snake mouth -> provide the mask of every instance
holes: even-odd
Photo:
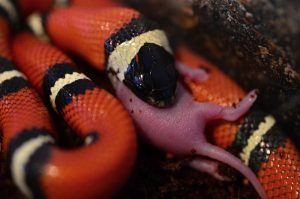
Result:
[[[147,101],[150,104],[158,108],[167,108],[173,105],[175,100],[175,96],[174,95],[171,99],[167,100],[156,100],[152,98],[148,98]]]
[[[156,90],[151,92],[144,100],[145,101],[151,105],[152,105],[158,108],[167,108],[173,105],[175,101],[175,94],[174,89],[175,91],[176,87],[174,88],[169,88],[161,90]]]

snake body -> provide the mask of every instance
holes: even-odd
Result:
[[[52,135],[56,134],[46,109],[36,93],[28,87],[23,75],[15,69],[15,65],[11,62],[8,42],[9,28],[6,17],[1,17],[2,26],[1,33],[1,80],[1,123],[3,134],[3,150],[7,155],[13,180],[22,192],[29,198],[108,198],[125,182],[135,162],[136,148],[136,140],[134,126],[128,113],[113,96],[98,87],[86,77],[72,68],[73,62],[62,53],[47,47],[36,48],[45,54],[37,59],[30,60],[23,59],[27,64],[36,61],[40,70],[34,69],[33,74],[35,80],[30,83],[42,93],[52,95],[52,104],[56,111],[61,114],[67,124],[84,140],[85,144],[79,148],[71,150],[65,150],[55,146],[55,140]],[[88,185],[88,189],[81,188]],[[61,80],[56,85],[57,80]]]
[[[133,128],[127,112],[116,102],[109,104],[114,100],[110,95],[106,98],[108,94],[96,87],[86,76],[74,69],[74,63],[59,50],[49,44],[42,43],[26,32],[16,36],[13,44],[14,60],[18,66],[26,75],[36,89],[47,98],[57,112],[61,114],[68,123],[88,143],[86,155],[78,155],[82,157],[89,156],[88,160],[74,159],[65,159],[64,164],[79,165],[68,172],[71,168],[61,170],[60,175],[53,179],[43,173],[34,180],[38,179],[34,186],[29,188],[36,197],[42,196],[49,197],[79,198],[100,196],[106,197],[112,194],[122,183],[128,174],[132,165],[135,147],[132,135]],[[163,107],[177,102],[172,100],[176,85],[172,84],[176,76],[172,67],[167,69],[164,77],[173,77],[159,86],[167,85],[170,92],[163,100],[156,98],[146,98],[144,93],[138,92],[125,81],[128,64],[136,68],[136,62],[148,61],[139,50],[146,44],[156,44],[155,49],[166,54],[162,57],[167,59],[165,66],[172,65],[172,51],[163,32],[133,9],[121,7],[110,1],[94,1],[72,0],[73,8],[62,8],[48,12],[44,22],[44,28],[53,42],[62,49],[73,53],[83,58],[99,70],[108,69],[117,90],[117,94],[139,127],[145,126],[144,131],[149,131],[148,137],[154,135],[151,125],[147,126],[151,117],[139,112],[139,107],[149,113],[155,108],[151,106],[145,105],[145,101],[156,106]],[[299,194],[299,152],[278,126],[271,116],[253,109],[244,119],[239,122],[224,122],[213,127],[216,144],[223,147],[232,146],[240,157],[257,175],[260,183],[246,175],[264,198],[264,194],[260,187],[261,183],[269,198],[284,197],[298,198]],[[190,88],[194,97],[201,102],[211,102],[224,106],[230,106],[238,103],[240,98],[244,97],[243,91],[233,82],[203,59],[184,49],[180,49],[177,53],[177,59],[183,63],[195,67],[204,65],[209,71],[209,77],[206,81],[196,82],[187,78],[186,83]],[[102,171],[97,164],[88,169],[88,175],[83,178],[83,173],[77,177],[86,181],[77,180],[73,175],[84,163],[98,160],[99,164],[107,157],[104,150],[110,151],[106,154],[118,154],[108,159],[116,161],[112,171],[107,164]],[[44,11],[49,9],[53,2],[49,1],[35,4],[34,0],[24,0],[19,2],[18,8],[24,16],[35,10]],[[180,142],[175,140],[175,147],[160,134],[158,138],[152,139],[156,145],[167,150],[173,149],[174,154],[181,152],[180,146],[184,146],[184,137]],[[205,165],[212,169],[215,164],[198,159],[190,162],[190,166],[210,173],[218,177],[215,170],[205,170]],[[127,98],[129,94],[122,95],[118,90],[120,79],[129,88],[128,92],[132,97]],[[108,136],[111,132],[126,136],[117,140],[124,140],[123,144],[113,144],[112,137]],[[81,195],[72,190],[79,189],[83,182],[93,186]],[[103,183],[104,176],[118,176],[119,182]],[[67,183],[59,178],[68,173],[75,178],[67,187]],[[184,123],[189,128],[205,127],[201,124]],[[193,140],[200,136],[200,141],[206,141],[200,133],[190,136]],[[119,163],[129,157],[132,159],[125,167]],[[54,163],[45,161],[41,168],[47,168]],[[103,147],[88,151],[88,148],[98,144]],[[98,182],[90,180],[98,173]],[[113,146],[121,146],[117,149],[127,149],[116,152]],[[214,159],[213,155],[207,155],[212,152],[207,150],[204,154]],[[88,8],[91,7],[106,7],[100,10]],[[157,117],[157,111],[153,111],[156,115],[153,119],[165,120]],[[141,71],[137,76],[145,75],[145,71]],[[154,55],[155,60],[165,60]],[[194,150],[186,152],[187,148],[183,147],[184,153],[189,153]],[[101,151],[102,156],[96,155],[97,151]],[[141,81],[130,81],[136,85]],[[152,45],[145,50],[151,51]],[[75,152],[69,155],[75,158]],[[159,121],[155,127],[162,125]],[[138,49],[133,52],[128,52],[132,49]],[[243,166],[235,166],[238,170]],[[60,157],[55,154],[50,157]],[[122,48],[127,45],[131,48]],[[278,170],[271,166],[276,165]],[[102,121],[100,126],[97,121]],[[101,185],[101,190],[96,189]],[[121,86],[122,90],[127,87]],[[66,195],[55,195],[59,193]],[[283,183],[285,188],[281,188]]]

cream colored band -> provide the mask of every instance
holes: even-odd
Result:
[[[83,79],[89,79],[89,78],[85,76],[85,75],[81,73],[74,72],[71,74],[67,74],[62,78],[61,78],[56,81],[54,86],[49,90],[51,90],[50,101],[52,105],[52,106],[56,111],[56,107],[55,100],[59,91],[65,86],[70,84],[78,80]]]
[[[26,179],[25,168],[29,161],[31,156],[41,147],[46,143],[53,142],[55,141],[49,136],[45,135],[41,135],[39,136],[31,139],[27,141],[17,149],[16,150],[12,158],[12,162],[11,166],[12,176],[15,182],[22,192],[29,198],[33,198],[32,192],[31,191],[26,182]]]
[[[20,72],[16,70],[12,70],[10,71],[6,71],[0,74],[0,84],[1,84],[5,81],[9,80],[15,77],[21,77],[25,79],[27,78]]]
[[[11,0],[0,0],[0,6],[4,8],[7,12],[9,16],[10,20],[12,20],[13,23],[17,23],[18,21],[18,16],[17,11]]]
[[[248,166],[251,153],[255,148],[262,140],[263,136],[269,131],[276,122],[275,118],[273,116],[269,115],[264,118],[265,120],[265,122],[260,123],[257,130],[255,130],[247,142],[247,146],[245,146],[243,150],[240,154],[241,159],[243,160],[246,165]]]
[[[108,69],[110,69],[116,72],[117,72],[117,76],[120,81],[124,81],[124,74],[132,60],[136,55],[142,46],[146,43],[152,43],[160,46],[170,53],[173,54],[171,48],[170,48],[168,40],[164,31],[160,30],[156,29],[158,30],[149,31],[133,38],[131,40],[124,42],[116,47],[113,52],[109,55],[108,62]]]
[[[42,17],[40,13],[32,13],[27,19],[27,23],[30,29],[31,29],[35,36],[37,36],[40,40],[49,42],[50,40],[45,31],[42,20]]]

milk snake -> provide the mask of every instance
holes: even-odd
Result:
[[[8,133],[3,129],[4,140],[3,149],[7,151],[13,179],[23,193],[29,197],[72,198],[108,198],[126,181],[134,162],[135,152],[135,138],[133,126],[129,112],[134,119],[139,128],[147,132],[143,127],[152,122],[139,121],[139,118],[152,118],[143,115],[137,107],[141,106],[152,114],[153,105],[161,107],[177,105],[174,100],[177,75],[172,66],[172,50],[163,31],[158,28],[157,24],[147,19],[134,10],[122,7],[109,1],[88,1],[74,0],[70,8],[61,8],[50,11],[39,21],[53,43],[62,49],[82,57],[97,69],[104,70],[106,65],[113,82],[123,81],[131,91],[122,91],[118,96],[128,111],[113,97],[99,88],[83,74],[74,69],[75,63],[56,47],[39,41],[29,33],[21,33],[13,40],[13,59],[17,64],[18,69],[24,73],[36,90],[50,102],[53,107],[80,136],[86,140],[87,146],[66,154],[62,151],[52,147],[53,138],[47,134],[55,134],[48,115],[35,94],[30,90],[46,121],[37,122],[33,121]],[[271,198],[282,197],[299,198],[299,153],[293,144],[280,129],[273,117],[254,108],[246,117],[237,122],[224,122],[213,127],[216,145],[226,148],[231,146],[245,163],[254,171],[267,194]],[[241,89],[208,62],[181,47],[176,53],[180,62],[193,67],[201,66],[200,81],[192,75],[198,71],[177,67],[183,76],[195,99],[201,102],[209,101],[222,106],[236,105],[245,94]],[[7,18],[11,22],[14,18],[2,3],[3,10],[3,55],[3,75],[10,74],[9,78],[5,77],[2,85],[4,92],[1,102],[6,102],[5,97],[16,99],[13,95],[30,88],[25,87],[24,75],[14,69],[9,50],[8,38],[10,29]],[[149,58],[145,57],[147,51],[161,52],[152,56],[153,60],[167,66],[165,76],[159,77],[161,71],[154,73],[151,82],[158,82],[158,87],[170,85],[169,90],[156,94],[145,92],[149,90],[158,90],[156,86],[138,90],[137,85],[142,82],[135,77],[147,74],[147,70],[138,71],[140,65],[148,67]],[[46,12],[54,2],[46,1],[23,0],[9,5],[17,5],[18,11],[25,17],[34,11]],[[216,163],[200,159],[189,162],[191,167],[213,174],[218,178],[222,178],[211,166]],[[182,151],[155,137],[153,138],[145,133],[153,143],[169,152],[181,154]],[[22,106],[15,102],[10,103],[29,108],[20,110],[32,114],[35,109],[26,104]],[[73,190],[79,189],[85,182],[92,186],[79,193]],[[16,157],[27,151],[27,159],[21,161]],[[256,187],[261,196],[265,194],[260,190],[259,183],[250,180]],[[19,121],[26,121],[31,119],[20,119],[5,115],[5,117]],[[137,70],[139,75],[127,69],[128,65]],[[196,153],[192,150],[182,152],[186,155]],[[121,48],[132,43],[138,47]],[[169,81],[160,83],[160,79],[170,77]],[[89,169],[79,169],[88,162]],[[4,84],[22,85],[15,88]],[[136,94],[127,99],[131,92]],[[180,85],[177,92],[181,95]],[[120,83],[115,83],[116,90]],[[7,88],[14,88],[9,93]],[[21,80],[20,84],[12,82]],[[116,176],[116,180],[108,176]],[[161,99],[163,93],[168,93]],[[33,173],[32,168],[38,170]],[[16,123],[8,122],[14,126]],[[147,102],[145,107],[143,101]]]

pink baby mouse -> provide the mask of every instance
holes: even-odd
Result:
[[[261,198],[267,198],[265,191],[256,177],[254,173],[237,158],[228,152],[207,142],[204,133],[206,124],[211,121],[221,119],[229,121],[235,121],[247,112],[257,98],[257,94],[255,90],[250,92],[235,108],[231,107],[223,107],[210,102],[204,103],[196,102],[191,95],[183,86],[179,81],[177,84],[176,99],[173,105],[167,108],[158,108],[147,103],[139,98],[120,81],[114,81],[114,86],[118,97],[123,103],[126,108],[131,112],[134,119],[143,136],[151,143],[157,147],[169,153],[180,156],[193,155],[197,155],[188,163],[191,167],[210,174],[220,180],[224,180],[228,178],[221,176],[218,172],[219,161],[228,165],[234,168],[244,175],[251,183],[259,194]],[[192,69],[177,61],[176,67],[180,74],[193,80],[198,82],[205,81],[209,76],[204,70],[198,69]],[[211,160],[204,159],[208,157]]]

